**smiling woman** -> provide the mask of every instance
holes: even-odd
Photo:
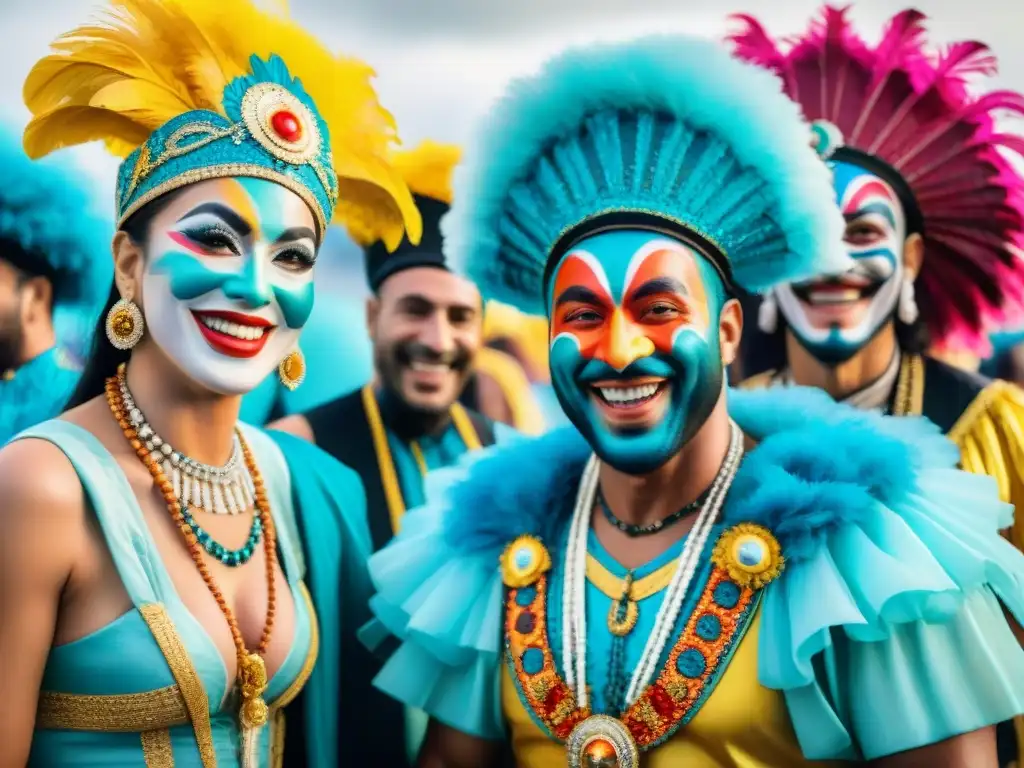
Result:
[[[99,137],[124,156],[115,197],[119,230],[113,239],[114,285],[84,377],[64,416],[24,432],[0,452],[1,517],[8,533],[0,544],[0,664],[11,715],[0,720],[1,765],[209,766],[240,763],[246,768],[283,763],[283,709],[306,687],[308,744],[299,750],[312,765],[338,765],[335,743],[321,735],[336,731],[340,671],[333,653],[313,671],[319,647],[332,648],[343,628],[354,633],[359,618],[338,616],[336,595],[342,572],[350,577],[350,610],[366,609],[361,589],[366,542],[362,489],[353,473],[310,446],[237,424],[241,397],[275,369],[292,386],[302,380],[299,335],[313,308],[315,261],[327,224],[336,220],[390,242],[419,236],[419,219],[408,190],[382,158],[394,132],[360,62],[339,59],[285,19],[262,13],[241,0],[211,4],[186,0],[117,0],[98,22],[65,35],[27,77],[24,96],[33,116],[23,140],[32,156]],[[334,571],[321,571],[311,540],[329,550]],[[302,745],[301,727],[290,741]]]

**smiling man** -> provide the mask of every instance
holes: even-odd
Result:
[[[809,129],[775,78],[705,39],[663,36],[567,51],[510,87],[487,116],[458,181],[446,244],[490,298],[548,317],[552,384],[572,426],[486,452],[454,469],[428,505],[409,514],[402,532],[370,561],[376,619],[362,634],[366,643],[391,654],[375,682],[383,691],[433,717],[418,765],[424,768],[491,768],[509,738],[517,768],[644,768],[845,765],[991,767],[995,744],[991,725],[1024,710],[1024,653],[1015,642],[998,600],[1024,617],[1024,557],[997,534],[1011,510],[998,500],[993,480],[956,471],[956,452],[932,425],[920,419],[891,419],[840,405],[809,387],[736,393],[725,388],[723,368],[735,359],[744,323],[736,293],[850,270],[828,170],[808,145]]]

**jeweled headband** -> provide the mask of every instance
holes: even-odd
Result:
[[[176,117],[152,133],[145,143],[126,158],[119,169],[116,202],[119,226],[144,205],[169,191],[203,180],[226,177],[254,177],[274,181],[300,195],[314,213],[322,233],[331,219],[338,195],[338,184],[332,161],[328,129],[299,80],[292,77],[284,61],[275,55],[266,60],[251,56],[251,74],[231,80],[223,94],[223,114],[208,110],[191,111]]]

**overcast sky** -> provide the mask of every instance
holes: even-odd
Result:
[[[403,140],[409,145],[423,138],[460,142],[467,138],[475,115],[484,109],[510,76],[534,69],[548,54],[569,43],[626,37],[649,31],[681,31],[710,36],[723,34],[727,13],[743,11],[758,15],[773,33],[782,35],[803,30],[810,16],[821,6],[817,0],[735,1],[683,0],[291,0],[291,12],[299,22],[316,31],[331,48],[364,58],[376,68],[381,101],[396,115]],[[0,0],[0,26],[5,36],[0,51],[0,110],[6,118],[23,123],[28,117],[20,98],[21,83],[30,66],[44,54],[50,39],[87,19],[96,0]],[[1020,43],[1024,22],[1024,4],[1018,0],[920,0],[915,6],[930,16],[931,40],[941,42],[974,38],[988,43],[999,57],[1002,72],[992,84],[1024,90],[1024,47]],[[890,0],[863,0],[854,3],[852,16],[869,40],[877,39],[881,25],[897,5]],[[116,164],[96,146],[76,153],[109,194]]]

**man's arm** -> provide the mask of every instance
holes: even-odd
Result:
[[[468,735],[431,719],[417,763],[417,768],[492,768],[497,765],[501,752],[501,742],[491,741]]]
[[[988,727],[951,738],[938,743],[877,759],[870,764],[874,768],[998,768],[997,752],[994,727]]]

